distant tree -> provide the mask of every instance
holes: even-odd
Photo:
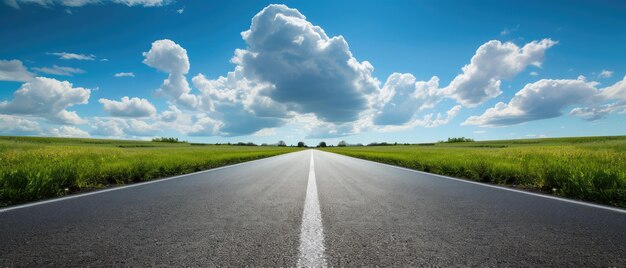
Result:
[[[306,144],[303,142],[301,141],[297,143],[297,147],[306,147]]]
[[[257,144],[250,142],[239,142],[235,144],[232,145],[239,146],[257,146]]]
[[[183,141],[179,141],[179,139],[178,138],[170,137],[163,137],[159,138],[153,138],[152,141],[155,142],[163,142],[172,143],[185,142]]]
[[[319,143],[318,147],[323,147],[321,148],[327,147],[327,145],[325,141],[323,141]]]
[[[268,144],[266,143],[262,143],[261,146],[268,146]]]
[[[448,143],[452,143],[469,142],[474,142],[474,140],[470,138],[460,137],[456,137],[458,138],[448,138],[448,140],[444,142]]]
[[[341,141],[336,145],[339,147],[343,147],[347,146],[347,142],[343,140]]]
[[[375,142],[371,142],[373,143],[370,143],[366,146],[387,146],[392,145],[386,142],[379,143]]]
[[[287,146],[285,142],[282,140],[280,140],[277,144],[277,146]]]

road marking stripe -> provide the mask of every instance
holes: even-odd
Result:
[[[324,151],[324,152],[340,156],[363,161],[376,164],[394,168],[412,172],[427,175],[438,177],[461,182],[493,188],[508,191],[529,195],[549,199],[570,203],[585,206],[607,210],[620,213],[626,213],[626,210],[618,208],[601,205],[580,201],[559,197],[519,190],[507,187],[484,183],[451,177],[407,168],[392,165],[369,160],[352,157],[335,153],[328,152]]]
[[[287,155],[292,153],[283,154],[270,157],[253,160],[225,166],[218,167],[211,169],[196,172],[159,179],[138,183],[106,189],[80,194],[71,195],[63,197],[57,198],[41,201],[20,205],[4,208],[0,209],[0,213],[6,212],[14,210],[36,206],[45,204],[67,200],[77,198],[109,192],[114,191],[151,184],[194,175],[215,171],[223,169],[235,167],[240,165],[247,164],[259,161]],[[302,151],[292,152],[293,153],[297,153]]]
[[[323,229],[319,204],[317,187],[316,183],[313,154],[313,150],[311,150],[311,155],[308,182],[305,200],[302,222],[300,237],[299,257],[297,267],[327,267],[324,255],[324,240]]]

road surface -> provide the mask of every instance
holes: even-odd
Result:
[[[306,150],[279,156],[139,185],[0,210],[0,267],[85,266],[332,266],[529,266],[534,267],[545,266],[626,267],[626,212],[618,209],[610,209],[492,187],[394,167],[315,150]]]

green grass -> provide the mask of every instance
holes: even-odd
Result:
[[[144,181],[203,170],[212,168],[281,154],[298,150],[297,148],[266,146],[261,147],[217,145],[196,146],[186,143],[172,143],[137,141],[89,139],[18,137],[0,137],[0,207],[30,201],[61,196],[74,192]]]
[[[626,136],[614,136],[612,137],[588,137],[509,140],[456,143],[439,143],[427,146],[422,145],[365,147],[340,147],[324,148],[324,150],[351,156],[405,167],[418,170],[477,181],[517,187],[529,190],[536,190],[565,197],[578,199],[626,208]]]

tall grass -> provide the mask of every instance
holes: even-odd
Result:
[[[551,194],[617,206],[626,207],[626,136],[618,137],[598,137],[497,141],[456,144],[437,144],[433,146],[421,146],[415,145],[407,146],[323,148],[325,150],[351,156],[410,168],[418,170],[472,180],[541,191]]]
[[[184,143],[175,144],[151,142],[84,139],[40,138],[26,137],[0,137],[0,206],[4,206],[29,201],[65,195],[72,192],[149,180],[157,178],[193,172],[225,165],[272,156],[297,150],[289,147],[248,147],[219,145],[195,146]]]

